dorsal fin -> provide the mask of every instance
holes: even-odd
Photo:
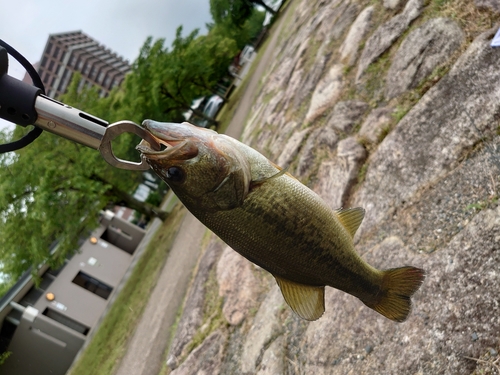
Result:
[[[274,276],[280,288],[285,300],[294,312],[302,318],[310,321],[315,320],[322,316],[325,310],[324,299],[324,286],[319,287],[300,284]]]
[[[362,221],[364,217],[365,211],[363,208],[358,207],[354,208],[344,209],[342,208],[335,210],[339,220],[346,230],[350,233],[351,237],[355,237],[354,236]]]

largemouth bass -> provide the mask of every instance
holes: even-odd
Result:
[[[167,183],[189,211],[231,247],[249,260],[271,273],[275,278],[288,305],[301,317],[308,320],[316,320],[325,312],[324,291],[326,285],[339,289],[360,299],[364,304],[390,319],[402,323],[407,317],[411,308],[411,297],[419,288],[425,277],[424,270],[409,266],[381,271],[369,265],[356,253],[353,243],[353,237],[364,216],[364,209],[358,208],[333,210],[315,193],[254,149],[228,136],[189,124],[159,123],[147,119],[142,125],[166,148],[157,152],[144,142],[137,147],[154,171]]]

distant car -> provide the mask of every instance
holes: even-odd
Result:
[[[214,119],[216,115],[220,109],[224,101],[221,97],[217,95],[212,95],[214,96],[209,97],[207,101],[202,110],[203,114],[208,117]],[[206,127],[210,125],[209,120],[203,118],[199,118],[194,121],[195,124],[201,127]]]
[[[192,100],[191,108],[196,110],[203,106],[205,101],[206,101],[206,97],[203,97]],[[189,110],[183,113],[183,115],[186,120],[187,121],[191,121],[192,116],[193,118],[193,113],[191,109],[189,109]]]
[[[255,52],[255,51],[254,47],[250,45],[246,45],[241,52],[239,59],[239,64],[242,66],[251,61]]]

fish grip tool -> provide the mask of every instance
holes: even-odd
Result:
[[[23,56],[5,42],[0,39],[0,117],[6,120],[21,126],[34,125],[34,129],[18,141],[0,145],[0,153],[14,151],[26,146],[37,138],[44,130],[99,151],[104,159],[111,165],[118,168],[130,170],[146,170],[150,167],[143,158],[140,163],[121,159],[112,152],[112,141],[123,133],[134,133],[150,144],[153,149],[160,150],[161,146],[157,141],[148,131],[131,121],[125,120],[110,124],[106,121],[46,96],[42,81],[35,70]],[[8,69],[8,53],[21,63],[29,73],[35,85],[33,86],[9,76],[7,73]]]

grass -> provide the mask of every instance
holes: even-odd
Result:
[[[130,277],[105,317],[91,341],[71,370],[70,375],[111,374],[115,371],[126,351],[129,340],[137,324],[148,301],[148,297],[155,285],[160,272],[169,253],[172,244],[186,210],[178,204],[160,227],[138,261]]]

